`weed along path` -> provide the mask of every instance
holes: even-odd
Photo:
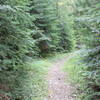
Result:
[[[73,95],[73,91],[75,90],[73,86],[70,86],[72,85],[68,82],[66,82],[66,78],[67,80],[68,78],[64,71],[63,70],[64,63],[66,62],[68,58],[66,56],[65,58],[56,62],[50,67],[47,80],[48,80],[48,85],[49,95],[47,99],[45,100],[76,100],[75,97],[71,96]]]

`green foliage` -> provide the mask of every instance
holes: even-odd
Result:
[[[34,57],[34,59],[42,56],[46,56],[48,54],[60,51],[61,52],[65,51],[67,52],[72,50],[73,48],[74,39],[73,30],[69,29],[72,28],[73,18],[68,19],[70,14],[66,14],[66,16],[60,18],[58,17],[65,13],[60,13],[66,8],[60,8],[58,4],[59,2],[55,0],[0,0],[0,85],[1,87],[4,83],[4,86],[11,89],[7,91],[3,90],[0,89],[0,95],[3,94],[6,96],[11,98],[11,100],[21,99],[26,100],[36,99],[37,100],[41,98],[42,99],[41,89],[43,88],[44,84],[43,80],[41,79],[43,78],[42,73],[44,76],[45,70],[43,69],[45,66],[45,64],[42,65],[40,61],[37,65],[37,63],[32,63]],[[36,83],[37,87],[34,88],[34,87]],[[38,86],[37,84],[39,84],[39,88]],[[40,90],[38,89],[41,88]]]
[[[1,71],[0,74],[0,94],[2,94],[6,96],[6,97],[10,97],[11,100],[21,99],[22,100],[43,100],[43,98],[47,95],[47,91],[46,82],[44,79],[44,75],[48,74],[47,73],[47,67],[48,69],[47,64],[48,66],[50,65],[49,61],[45,60],[36,60],[32,63],[27,63],[23,66],[17,66],[17,69],[12,71]]]
[[[75,23],[73,25],[74,35],[75,33],[77,46],[78,48],[82,47],[81,48],[85,47],[86,48],[86,52],[84,52],[80,55],[83,55],[83,56],[79,59],[82,59],[84,64],[85,64],[85,69],[82,68],[81,70],[83,71],[83,76],[82,76],[84,81],[83,84],[79,83],[81,85],[80,88],[82,92],[82,96],[81,100],[99,100],[100,98],[100,67],[99,69],[100,63],[100,19],[100,4],[98,0],[77,0],[73,3],[71,3],[71,5],[74,9],[72,15],[73,16],[75,17]],[[76,70],[76,73],[80,71],[77,70],[78,65],[76,65],[74,69]],[[77,74],[75,74],[76,76],[76,78],[78,78]],[[81,68],[80,64],[79,67]],[[84,53],[86,55],[84,56]],[[83,87],[85,88],[82,88]]]
[[[74,20],[73,16],[70,16],[72,12],[72,11],[68,4],[68,1],[62,0],[58,0],[58,9],[59,7],[58,11],[59,17],[58,15],[59,22],[60,36],[60,41],[59,43],[61,50],[62,48],[65,52],[69,52],[74,49],[75,45],[75,38],[73,28]]]
[[[82,37],[81,39],[83,39],[82,44],[83,42],[86,46],[91,47],[93,47],[95,45],[96,47],[96,45],[98,46],[100,42],[99,36],[100,36],[99,32],[100,33],[99,27],[100,29],[100,20],[99,22],[100,16],[99,17],[100,11],[98,9],[100,8],[99,4],[100,5],[97,0],[87,1],[82,2],[81,0],[77,0],[77,5],[81,5],[77,7],[76,8],[76,14],[75,12],[76,16],[76,26],[78,26],[77,28],[77,32],[80,33],[80,34]],[[84,33],[84,37],[83,38],[83,33]]]
[[[64,66],[64,70],[68,72],[70,79],[69,80],[74,84],[76,84],[76,86],[79,86],[80,85],[82,80],[83,80],[82,76],[80,74],[82,71],[84,67],[81,62],[80,64],[79,61],[81,57],[78,51],[78,53],[77,53],[75,52],[69,55],[71,56],[69,57],[67,62],[66,62]],[[78,57],[78,55],[79,55],[79,56]],[[79,88],[80,87],[78,87],[78,88]]]
[[[6,69],[10,69],[7,67],[11,67],[11,68],[17,65],[18,65],[18,63],[22,64],[23,60],[24,56],[25,58],[26,52],[27,54],[33,45],[34,47],[34,42],[30,35],[30,30],[28,28],[31,24],[31,16],[27,13],[25,13],[25,11],[22,7],[18,6],[20,7],[13,6],[12,8],[10,5],[3,5],[1,6],[0,7],[0,20],[1,18],[0,27],[0,62],[1,66],[0,68]]]
[[[87,90],[86,95],[86,97],[83,97],[87,100],[91,100],[96,99],[94,100],[99,100],[100,96],[100,67],[99,69],[100,63],[100,46],[97,47],[89,50],[87,55],[86,55],[84,59],[86,60],[84,60],[86,63],[87,67],[84,73],[85,75],[85,80],[87,80],[86,85]],[[88,91],[92,90],[91,91],[91,92]]]
[[[82,35],[84,31],[84,35],[83,40],[82,42],[89,48],[91,48],[88,53],[85,57],[84,59],[85,59],[84,61],[87,65],[87,67],[84,73],[85,74],[86,74],[85,78],[86,82],[86,87],[87,91],[85,92],[86,96],[84,96],[83,100],[99,100],[100,96],[100,77],[99,79],[100,75],[100,68],[99,70],[100,62],[100,38],[99,40],[100,34],[100,20],[99,22],[100,16],[100,11],[98,10],[100,7],[100,5],[98,1],[96,0],[85,1],[83,2],[80,0],[80,3],[78,3],[82,6],[78,6],[80,7],[76,9],[77,11],[76,15],[77,14],[79,15],[77,19],[76,17],[76,21],[78,22],[80,29],[78,31],[82,33]]]
[[[25,100],[29,100],[29,98],[30,98],[34,99],[30,96],[33,94],[30,89],[34,87],[33,86],[32,84],[34,84],[31,75],[30,71],[28,71],[24,70],[25,65],[27,57],[28,56],[36,55],[37,51],[35,52],[33,51],[37,49],[35,47],[35,43],[36,41],[32,39],[30,27],[32,26],[32,21],[33,19],[28,12],[28,7],[25,6],[25,4],[22,5],[22,2],[17,2],[19,1],[17,0],[14,2],[15,1],[11,1],[5,0],[7,1],[2,1],[0,7],[0,96],[2,95],[6,97],[4,98],[8,98],[8,97],[12,100],[21,99]],[[32,72],[32,75],[36,73],[34,72]],[[3,99],[1,96],[0,98]],[[29,67],[29,65],[26,66]],[[24,2],[23,0],[23,4]],[[42,83],[41,81],[40,83]],[[27,87],[29,88],[26,88]]]
[[[57,18],[56,14],[54,10],[56,9],[55,6],[52,1],[48,0],[31,0],[31,5],[30,3],[31,8],[30,12],[32,16],[33,15],[35,14],[35,20],[33,21],[38,28],[38,29],[42,32],[32,36],[34,37],[32,38],[39,39],[38,44],[37,44],[40,49],[40,54],[44,54],[43,55],[47,53],[51,52],[51,50],[53,50],[57,48],[56,46],[58,46],[58,42],[56,41],[59,41],[59,35],[57,29]]]
[[[13,100],[16,100],[16,98],[26,100],[30,100],[34,99],[38,100],[43,99],[42,95],[46,94],[42,91],[45,91],[44,86],[43,78],[45,73],[45,65],[46,61],[44,62],[38,61],[40,62],[33,63],[33,58],[37,58],[42,56],[46,56],[56,52],[68,52],[72,50],[76,47],[80,49],[81,47],[86,49],[81,55],[85,54],[84,56],[77,58],[73,58],[69,61],[67,69],[69,72],[74,82],[78,83],[78,87],[80,88],[82,94],[81,96],[82,100],[99,100],[100,96],[100,67],[99,69],[100,63],[100,9],[100,5],[99,0],[43,0],[0,0],[0,87],[7,88],[0,90],[0,95],[3,94],[9,97]],[[82,66],[81,63],[75,64],[74,62],[80,61],[79,59],[83,60]]]
[[[100,52],[100,47],[99,47],[97,48],[91,50],[91,49],[87,51],[85,48],[85,50],[81,50],[73,53],[74,54],[70,54],[73,56],[70,57],[65,65],[64,70],[67,71],[70,77],[70,81],[74,84],[76,84],[75,87],[77,88],[78,92],[77,96],[78,95],[79,98],[80,96],[81,100],[99,100],[100,96],[99,94],[100,92],[99,93],[100,81],[100,69],[99,71],[100,62],[99,64],[100,55],[97,54]],[[83,62],[88,62],[86,63]],[[85,57],[85,61],[84,59]]]

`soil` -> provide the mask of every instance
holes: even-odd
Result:
[[[75,93],[74,95],[75,91],[76,91],[74,86],[71,85],[73,84],[70,84],[68,75],[63,71],[63,67],[68,58],[66,56],[65,58],[54,63],[52,65],[49,70],[47,79],[48,81],[48,87],[49,95],[47,99],[45,100],[77,100],[76,97]]]

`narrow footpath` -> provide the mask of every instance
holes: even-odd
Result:
[[[66,57],[63,59],[58,61],[51,66],[49,70],[48,77],[47,76],[48,83],[49,95],[47,100],[76,100],[75,97],[74,95],[73,97],[73,91],[74,93],[75,89],[70,83],[68,80],[69,76],[68,78],[68,74],[67,76],[63,70],[63,67],[68,58]]]

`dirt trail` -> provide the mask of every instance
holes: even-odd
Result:
[[[68,76],[64,73],[63,68],[64,64],[67,60],[68,58],[67,57],[63,59],[58,61],[55,63],[54,63],[52,67],[50,67],[48,75],[48,84],[49,92],[49,96],[47,100],[76,100],[75,97],[71,96],[73,95],[73,91],[75,90],[73,86],[70,86],[72,85],[68,82],[64,82],[66,81],[67,78],[68,80]]]

